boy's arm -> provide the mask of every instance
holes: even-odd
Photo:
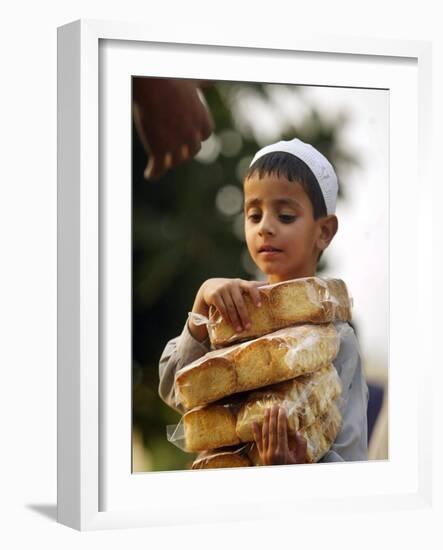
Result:
[[[342,412],[343,422],[342,427],[333,445],[320,462],[334,462],[368,460],[367,437],[367,416],[368,388],[363,374],[357,340],[353,329],[348,325],[341,337],[341,343],[339,353],[334,363],[342,383]]]
[[[159,366],[159,394],[163,401],[171,407],[181,413],[184,412],[180,406],[176,402],[174,382],[176,372],[208,352],[210,347],[208,338],[201,342],[194,338],[190,332],[187,320],[181,335],[169,341],[166,346],[160,359]]]
[[[209,351],[210,347],[207,328],[204,324],[200,325],[196,324],[189,318],[182,332],[179,337],[169,341],[161,357],[159,367],[159,395],[166,403],[177,411],[182,412],[181,408],[176,402],[174,383],[176,372],[185,366],[189,364]],[[246,281],[239,279],[224,279],[216,278],[205,281],[197,292],[192,310],[192,312],[208,317],[210,304],[216,306],[227,321],[233,321],[234,326],[239,325],[238,330],[242,331],[242,326],[248,327],[249,319],[242,293],[247,291],[258,307],[261,304],[258,288],[263,283],[256,281]]]

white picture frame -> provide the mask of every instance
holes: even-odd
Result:
[[[432,181],[429,175],[431,49],[429,43],[317,36],[297,33],[296,38],[262,38],[254,43],[246,38],[225,39],[178,35],[164,36],[142,25],[96,21],[78,21],[59,28],[58,39],[58,521],[80,530],[258,519],[265,514],[277,517],[317,513],[334,507],[335,512],[431,507],[432,495],[431,405],[426,389],[432,383],[432,348],[418,350],[418,342],[427,330],[416,319],[431,318],[432,288],[427,283],[424,267],[431,264],[432,249],[423,236],[431,232]],[[218,79],[222,77],[255,81],[258,69],[267,81],[281,81],[281,74],[295,63],[303,81],[316,85],[340,85],[390,88],[391,94],[390,310],[390,460],[383,462],[319,465],[314,468],[300,467],[251,468],[225,471],[169,472],[130,475],[130,452],[130,358],[127,364],[130,326],[116,326],[109,320],[130,318],[128,244],[130,237],[130,173],[127,169],[129,156],[130,74],[140,74],[140,67],[149,55],[149,75]],[[123,101],[127,107],[115,112],[115,127],[102,134],[100,84],[110,87],[117,93],[106,101]],[[103,160],[104,136],[119,136],[124,142],[106,143],[109,157],[117,146],[120,152],[115,170],[99,170]],[[412,235],[406,244],[401,237],[403,213],[414,208],[419,212],[410,222]],[[407,253],[414,261],[407,280],[402,276],[401,257]],[[419,352],[423,371],[419,383],[412,377]],[[411,116],[406,137],[401,120],[406,108]],[[126,286],[114,299],[110,290],[123,281]],[[402,297],[408,292],[408,320],[404,317]],[[297,494],[287,493],[288,479],[297,487]],[[243,487],[233,500],[230,486]],[[113,437],[108,436],[105,425],[113,424]],[[121,366],[109,361],[109,357],[119,357]],[[410,430],[407,437],[400,427],[406,423]],[[408,170],[401,160],[408,154]],[[107,344],[118,345],[110,354]],[[116,258],[122,270],[114,271]],[[104,282],[107,273],[118,273]],[[121,329],[122,338],[111,337]],[[108,224],[110,217],[119,224]],[[109,254],[109,240],[114,244]],[[270,512],[268,503],[276,504]]]

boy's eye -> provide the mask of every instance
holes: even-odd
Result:
[[[295,220],[296,216],[295,215],[285,214],[280,214],[279,217],[280,221],[284,223],[291,223]]]
[[[258,213],[252,213],[247,216],[248,220],[256,223],[260,221],[261,217],[262,216]]]

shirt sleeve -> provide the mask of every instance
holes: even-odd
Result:
[[[342,383],[341,410],[343,422],[342,427],[333,445],[319,462],[327,462],[361,461],[368,460],[367,427],[367,416],[368,390],[362,369],[358,343],[353,329],[346,322],[337,326],[340,336],[340,349],[334,364]]]
[[[185,411],[176,401],[175,389],[174,382],[176,373],[181,369],[208,352],[210,348],[209,339],[200,342],[193,337],[189,330],[187,321],[181,335],[169,341],[166,346],[161,356],[159,364],[159,394],[162,400],[173,409],[181,413]]]

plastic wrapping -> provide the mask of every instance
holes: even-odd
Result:
[[[189,452],[196,452],[209,449],[220,448],[254,440],[253,421],[262,424],[265,410],[275,404],[282,406],[286,412],[289,428],[293,430],[299,430],[313,424],[341,394],[341,380],[332,364],[319,369],[312,373],[247,394],[225,403],[219,403],[193,409],[185,414],[178,425],[168,427],[167,439],[183,450]]]
[[[167,426],[167,440],[186,452],[198,452],[210,449],[214,449],[239,444],[241,441],[236,432],[236,413],[240,406],[233,403],[211,405],[204,407],[197,407],[185,413],[177,425]]]
[[[336,279],[313,277],[308,277],[283,282],[271,285],[266,284],[259,288],[262,306],[257,308],[248,294],[244,294],[245,303],[251,323],[251,328],[237,333],[233,327],[223,319],[221,315],[215,307],[211,306],[207,323],[209,337],[213,347],[217,348],[260,336],[294,324],[315,323],[322,323],[351,320],[352,300],[349,296],[346,285],[342,280]],[[204,318],[200,317],[199,323],[204,322]]]
[[[307,440],[307,446],[306,463],[316,463],[329,451],[341,428],[342,422],[342,417],[338,407],[335,403],[331,403],[326,412],[311,425],[300,430],[301,435]],[[253,465],[258,466],[262,465],[257,447],[254,442],[248,449],[248,455]]]
[[[318,325],[301,325],[286,328],[250,341],[217,350],[211,351],[176,373],[175,380],[175,391],[177,402],[187,410],[216,401],[226,396],[270,385],[313,372],[323,366],[330,364],[336,356],[339,350],[340,336],[333,323]],[[347,325],[341,324],[339,330],[345,330]]]
[[[300,432],[307,441],[306,463],[312,463],[318,462],[330,449],[341,428],[342,418],[338,408],[333,402],[324,414],[308,427],[301,429]],[[239,467],[262,466],[258,450],[254,442],[239,446],[223,449],[219,449],[201,452],[190,467],[193,469],[198,469]]]
[[[248,467],[254,465],[248,455],[249,446],[244,445],[240,447],[229,449],[221,449],[209,451],[205,451],[199,454],[192,464],[191,469],[227,468],[240,467]]]
[[[320,369],[309,375],[305,375],[289,381],[274,385],[256,392],[251,393],[246,401],[237,414],[236,432],[242,441],[250,441],[254,440],[253,431],[253,423],[262,424],[265,410],[276,404],[285,409],[289,429],[298,431],[312,425],[328,408],[332,402],[338,402],[342,390],[340,379],[334,366],[331,364]]]

